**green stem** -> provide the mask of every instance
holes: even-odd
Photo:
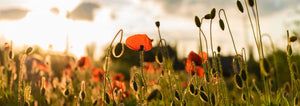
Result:
[[[144,56],[143,55],[144,55],[144,51],[142,50],[140,51],[140,70],[141,70],[141,76],[142,76],[143,82],[144,83],[145,89],[147,91],[147,83],[146,83],[145,77],[144,77],[143,68],[144,68],[143,63],[144,63]],[[142,95],[142,102],[144,102],[144,100],[145,98],[143,97],[143,95]],[[141,92],[145,91],[142,89]],[[143,94],[143,93],[142,94]]]
[[[255,4],[256,16],[257,24],[257,28],[260,41],[259,39],[260,43],[261,48],[260,46],[261,49],[261,53],[263,59],[264,58],[264,54],[262,42],[262,38],[260,24],[259,20],[259,16],[257,2],[258,1],[254,0]]]
[[[247,14],[249,20],[252,30],[253,35],[255,42],[259,55],[259,60],[261,58],[259,46],[255,33],[253,24],[250,14],[246,0],[244,0],[245,6],[246,6]]]
[[[272,39],[270,35],[268,34],[263,34],[262,37],[266,36],[267,37],[268,37],[271,43],[271,45],[273,52],[272,50],[273,54],[273,60],[274,64],[273,62],[274,66],[274,70],[275,68],[274,72],[275,71],[274,75],[275,74],[276,87],[278,90],[279,86],[279,81],[278,70],[276,56],[275,51],[276,53],[275,48],[275,47]]]
[[[294,86],[295,81],[294,83],[295,80],[294,75],[294,71],[291,64],[291,54],[289,53],[291,49],[287,49],[287,60],[289,68],[291,79],[291,90],[292,96],[291,97],[293,98],[295,93],[294,89],[295,85]],[[289,39],[289,31],[287,31],[287,38],[288,46],[291,46]],[[294,100],[292,98],[292,104]]]
[[[123,29],[120,29],[115,36],[110,44],[109,49],[108,48],[107,52],[104,65],[104,74],[105,72],[104,76],[104,80],[103,93],[102,98],[104,99],[105,98],[106,88],[106,79],[111,80],[107,77],[109,76],[108,65],[109,67],[108,62],[110,56],[113,43],[118,35],[119,35],[120,32],[121,34],[120,41],[119,42],[123,41],[122,40],[123,34]],[[112,92],[112,96],[113,94],[115,92]],[[112,85],[111,88],[113,91]],[[114,98],[113,99],[114,101]]]
[[[230,27],[228,21],[225,10],[224,9],[220,9],[219,12],[219,17],[221,20],[220,16],[221,10],[223,12],[225,17],[226,23],[227,24],[229,33],[230,33],[231,39],[233,43],[234,48],[236,55],[238,55],[235,43],[233,37]]]
[[[247,105],[251,104],[249,103],[250,101],[250,92],[249,88],[248,75],[248,70],[247,66],[248,68],[247,63],[246,52],[245,48],[242,48],[242,53],[241,51],[242,57],[245,57],[241,59],[243,59],[243,68],[245,69],[246,77],[246,82],[245,80],[246,84],[247,98]]]

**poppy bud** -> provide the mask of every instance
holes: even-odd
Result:
[[[237,74],[234,76],[234,82],[236,86],[238,89],[242,89],[243,87],[243,82],[241,77]]]
[[[211,14],[207,14],[203,17],[206,19],[211,19]]]
[[[294,34],[292,34],[289,38],[290,43],[291,42],[295,42],[297,40],[297,36]]]
[[[42,96],[45,96],[45,88],[42,88],[41,91]]]
[[[252,7],[254,6],[254,0],[248,0],[248,4]]]
[[[155,100],[159,99],[160,101],[162,97],[160,91],[157,89],[156,89],[152,91],[147,98],[147,101]]]
[[[122,44],[121,42],[117,44],[113,47],[112,52],[113,56],[116,58],[118,58],[122,56],[124,52],[124,47],[125,49],[123,42]],[[121,46],[121,52],[120,49],[115,49],[118,47]],[[116,50],[117,52],[119,55],[116,55]]]
[[[298,97],[296,97],[298,96],[294,97],[294,106],[297,106],[298,104]]]
[[[138,89],[138,87],[136,81],[133,81],[133,87],[136,92]]]
[[[210,16],[211,14],[211,19],[214,19],[216,14],[216,9],[214,7],[211,11]]]
[[[219,20],[219,25],[222,30],[224,31],[225,28],[224,23],[222,19]]]
[[[93,103],[93,106],[96,106],[97,105],[97,101],[96,99]]]
[[[243,92],[241,96],[242,101],[246,101],[246,96]]]
[[[160,22],[158,21],[156,21],[155,24],[158,29],[160,26]]]
[[[200,20],[198,16],[195,16],[195,22],[197,27],[200,28],[201,24]]]
[[[221,47],[219,45],[217,48],[218,53],[219,52],[221,51]]]
[[[193,84],[190,84],[189,89],[190,93],[193,94],[195,93],[195,88]]]
[[[180,101],[180,97],[178,91],[176,89],[175,94],[176,100]]]
[[[201,91],[200,94],[200,98],[202,102],[207,103],[208,103],[208,98],[207,94],[203,91]]]
[[[204,91],[204,90],[203,86],[200,86],[200,90],[203,91]]]
[[[109,104],[110,104],[110,101],[108,93],[105,93],[105,97],[104,98],[106,103]]]
[[[25,52],[28,56],[29,55],[32,53],[33,49],[32,47],[28,47]]]
[[[216,104],[215,97],[214,93],[211,93],[211,102],[213,105],[214,106]]]
[[[237,1],[236,3],[238,8],[241,13],[245,12],[244,11],[243,7],[240,1],[238,0]]]
[[[242,69],[240,72],[241,77],[243,80],[244,81],[248,80],[247,79],[247,77],[245,69]]]
[[[64,92],[64,93],[66,96],[70,94],[69,89],[66,89]]]

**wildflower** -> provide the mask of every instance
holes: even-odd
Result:
[[[203,77],[204,75],[204,70],[201,65],[205,62],[206,62],[207,58],[207,54],[204,52],[203,52],[199,54],[194,53],[196,52],[191,51],[188,56],[185,68],[187,72],[192,74],[193,76],[195,73],[195,68],[192,64],[193,61],[196,67],[197,74],[199,77]],[[203,58],[203,62],[202,60]]]
[[[152,49],[152,45],[151,40],[146,34],[137,34],[133,35],[127,38],[126,42],[126,46],[131,49],[137,51],[143,50],[144,51],[148,51]]]
[[[103,80],[104,74],[105,74],[103,70],[99,68],[93,68],[91,69],[93,73],[93,77],[92,78],[94,82],[98,82]]]
[[[82,70],[85,68],[87,68],[91,66],[90,60],[89,57],[81,57],[79,61],[78,60],[78,65],[77,66]]]
[[[42,63],[37,63],[37,66],[38,70],[43,70],[47,72],[50,72],[50,67]]]
[[[124,81],[125,77],[123,74],[119,73],[117,75],[116,73],[113,77],[113,81]]]

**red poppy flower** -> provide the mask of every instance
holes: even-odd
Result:
[[[105,74],[103,70],[99,68],[92,68],[93,76],[92,78],[94,82],[98,82],[103,80],[103,78],[104,74]]]
[[[144,70],[143,68],[144,72],[149,73],[154,73],[156,69],[155,68],[153,64],[151,63],[153,62],[144,62]]]
[[[117,75],[116,73],[113,77],[113,81],[124,81],[125,77],[123,74],[119,73]]]
[[[207,54],[205,52],[199,53],[201,54],[196,54],[195,52],[191,51],[188,56],[185,68],[187,72],[192,74],[193,76],[195,73],[195,67],[192,65],[191,65],[193,61],[195,63],[197,74],[199,77],[203,77],[204,75],[204,70],[201,65],[207,60]],[[202,63],[202,58],[205,61],[203,62]],[[203,54],[203,58],[202,56]]]
[[[149,39],[149,37],[145,34],[135,34],[135,35],[128,37],[126,41],[126,46],[131,49],[137,51],[141,50],[142,48],[143,50],[144,51],[148,51],[152,49],[152,46],[151,39]],[[143,48],[140,47],[143,46]]]
[[[116,88],[117,90],[121,89],[122,91],[126,91],[126,86],[124,81],[113,81],[112,86],[113,90],[114,89]]]
[[[47,72],[50,72],[50,68],[46,65],[42,63],[38,63],[37,66],[38,70],[43,70]]]
[[[87,68],[91,66],[90,60],[89,57],[81,57],[79,61],[78,60],[78,65],[77,66],[82,70],[84,69],[82,68]]]

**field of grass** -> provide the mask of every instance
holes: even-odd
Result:
[[[195,25],[199,30],[199,43],[199,51],[190,51],[189,55],[183,60],[177,59],[177,52],[168,43],[168,39],[164,39],[160,32],[160,21],[154,22],[158,33],[159,38],[154,41],[159,41],[157,45],[152,45],[152,40],[145,34],[136,34],[129,37],[124,41],[123,39],[123,29],[119,30],[105,51],[105,55],[98,60],[93,59],[93,50],[87,49],[89,55],[78,58],[67,52],[61,53],[50,50],[42,50],[38,46],[30,47],[24,47],[23,50],[16,50],[12,47],[13,43],[12,41],[0,46],[0,106],[31,105],[39,105],[43,106],[47,105],[62,106],[85,105],[89,106],[110,105],[130,105],[160,105],[167,106],[171,105],[190,106],[215,105],[282,105],[286,106],[293,105],[299,105],[299,95],[300,81],[299,76],[300,56],[296,54],[299,52],[298,48],[293,48],[294,43],[299,43],[297,35],[287,30],[286,37],[286,50],[276,50],[277,46],[272,43],[271,50],[272,54],[266,55],[265,46],[262,37],[269,37],[272,42],[271,36],[261,34],[259,19],[256,0],[237,0],[236,5],[238,10],[248,17],[253,37],[255,41],[252,48],[258,50],[254,53],[248,49],[237,50],[235,46],[235,40],[231,32],[230,25],[227,20],[226,10],[212,8],[211,12],[202,17],[198,16],[194,18]],[[212,30],[210,25],[209,35],[203,32],[201,24],[205,21],[212,23],[212,20],[218,20],[220,29],[229,34],[233,45],[234,55],[226,57],[222,56],[222,47],[213,48]],[[255,61],[253,54],[258,54],[258,61]]]

